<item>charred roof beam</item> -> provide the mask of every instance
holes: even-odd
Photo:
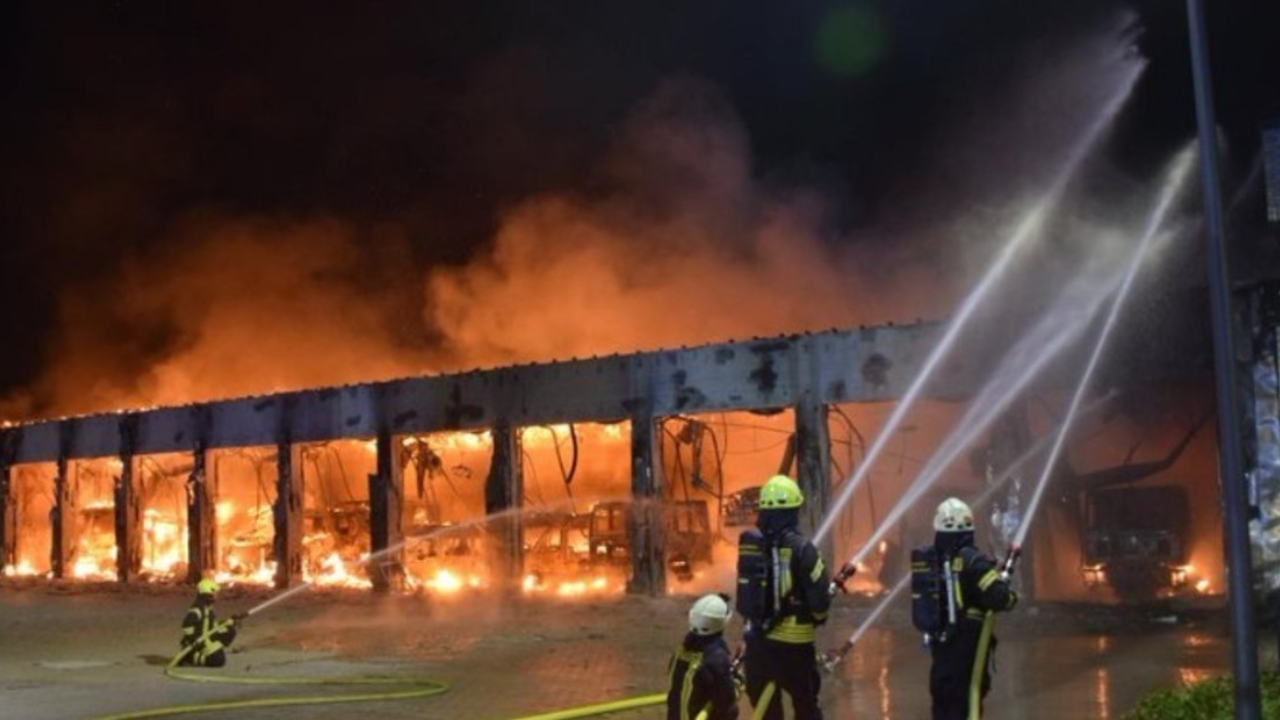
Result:
[[[498,417],[516,426],[624,419],[638,395],[650,398],[655,416],[795,406],[804,392],[816,403],[883,401],[901,396],[935,340],[941,326],[934,323],[825,332],[624,355],[519,366],[278,394],[177,407],[104,414],[20,424],[1,431],[14,439],[15,463],[54,462],[61,456],[71,459],[120,456],[120,424],[129,416],[136,416],[135,454],[189,452],[199,437],[207,450],[276,444],[278,429],[286,420],[295,443],[374,437],[382,427],[396,435],[491,428]],[[973,363],[952,363],[929,388],[936,397],[963,396],[974,388]],[[63,426],[71,426],[69,446],[61,444]]]

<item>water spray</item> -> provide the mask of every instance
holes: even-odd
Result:
[[[874,622],[883,614],[890,604],[910,582],[910,574],[903,577],[872,611],[840,647],[824,654],[822,662],[824,669],[830,673],[843,660]],[[1041,452],[1048,440],[1047,434],[1025,451],[1012,463],[1002,473],[970,506],[976,508],[985,505],[995,493],[1005,485],[1022,465]],[[1020,550],[1012,548],[1000,566],[1001,575],[1006,580],[1011,576],[1017,561],[1021,554]],[[1113,398],[1114,393],[1109,393],[1081,410],[1081,414],[1089,414],[1099,409]],[[833,580],[832,587],[837,586]]]
[[[964,299],[958,311],[948,324],[945,332],[926,359],[919,372],[895,407],[880,433],[867,452],[863,462],[841,489],[814,535],[815,544],[820,543],[831,530],[840,512],[863,481],[930,379],[933,373],[950,351],[976,309],[991,291],[1021,247],[1040,225],[1048,204],[1043,201],[1033,208],[1023,221],[979,282]]]
[[[999,567],[1000,577],[1006,581],[1014,574],[1031,520],[1042,499],[1049,477],[1064,444],[1065,438],[1077,416],[1082,413],[1081,404],[1085,390],[1095,371],[1103,349],[1148,249],[1157,235],[1167,213],[1184,182],[1194,154],[1188,150],[1176,157],[1172,171],[1140,242],[1131,260],[1084,372],[1074,394],[1067,413],[1059,427],[1027,513]],[[824,667],[830,670],[843,659],[870,625],[877,619],[889,602],[905,585],[910,576],[906,576],[838,650],[828,654]],[[856,564],[883,533],[915,500],[918,494],[908,492],[852,562]],[[993,484],[972,504],[976,507],[985,504],[995,492],[1011,478],[1016,467],[1039,451],[1042,440],[1026,452],[1005,471],[997,482]],[[1109,398],[1109,395],[1084,410],[1088,412]],[[913,485],[913,491],[919,483],[924,474]],[[941,465],[949,464],[951,457]]]
[[[1015,571],[1031,521],[1042,500],[1051,472],[1064,445],[1066,436],[1077,416],[1110,399],[1109,395],[1082,410],[1081,405],[1085,392],[1100,359],[1103,350],[1148,250],[1157,237],[1170,207],[1181,189],[1189,172],[1194,153],[1189,147],[1176,157],[1159,199],[1122,280],[1084,372],[1072,398],[1069,408],[1054,437],[1054,443],[1043,469],[1027,512],[999,568],[1001,578],[1007,582]],[[923,474],[915,482],[851,562],[855,566],[888,529],[916,500],[926,486],[920,484]],[[905,585],[910,576],[906,576],[840,648],[828,654],[823,666],[829,671],[845,657],[868,627],[877,619],[889,602]],[[981,506],[1012,477],[1015,468],[1038,452],[1043,439],[1021,456],[973,503],[974,507]],[[951,462],[952,457],[941,463],[943,467]]]
[[[1114,275],[1100,288],[1094,287],[1085,279],[1077,279],[1075,287],[1068,288],[1059,300],[1005,358],[991,377],[1002,382],[989,381],[973,400],[953,431],[927,463],[866,544],[855,553],[851,561],[856,564],[862,561],[872,548],[946,470],[949,465],[991,425],[1017,396],[1045,367],[1058,354],[1086,330],[1093,317],[1103,306],[1107,296],[1125,287],[1127,275]],[[1169,205],[1167,199],[1153,211],[1153,225],[1143,237],[1153,237]],[[1186,176],[1184,170],[1178,177]]]
[[[855,552],[849,561],[855,565],[861,562],[876,544],[942,475],[950,464],[985,431],[1054,357],[1085,331],[1094,314],[1101,308],[1104,297],[1120,282],[1118,278],[1101,292],[1083,293],[1085,307],[1076,309],[1064,322],[1056,312],[1047,313],[1034,333],[1026,338],[1007,356],[993,376],[1003,382],[990,382],[971,403],[956,427],[926,464],[866,543]],[[1066,298],[1058,302],[1066,308],[1073,304],[1069,292]]]
[[[841,487],[826,516],[814,534],[814,543],[820,543],[831,530],[843,508],[866,477],[938,366],[950,351],[977,308],[1004,274],[1022,246],[1035,235],[1090,151],[1129,95],[1145,65],[1135,64],[1081,141],[1072,149],[1049,189],[1027,214],[977,284],[963,300],[957,312],[951,319],[942,337],[927,357],[919,372],[895,407],[885,425],[867,452],[862,464]]]
[[[476,520],[440,528],[426,534],[409,537],[391,546],[360,558],[359,565],[367,565],[378,559],[399,551],[412,543],[425,541],[434,538],[447,536],[451,533],[481,525],[510,516],[516,516],[533,510],[542,511],[571,507],[572,499],[544,507],[532,508],[512,508],[499,512],[486,515]],[[262,611],[306,589],[315,583],[311,580],[307,580],[295,587],[290,588],[242,613],[237,614],[233,619],[243,619]]]
[[[1189,173],[1195,155],[1193,144],[1180,153],[1175,159],[1161,192],[1159,202],[1150,217],[1144,233],[1126,271],[1123,283],[1112,303],[1110,310],[1080,381],[1076,388],[1067,412],[1036,486],[1025,516],[1014,537],[1012,547],[1017,548],[1023,545],[1032,520],[1041,503],[1053,468],[1064,447],[1066,438],[1088,385],[1097,367],[1104,349],[1148,249],[1156,238],[1170,208],[1182,188]]]
[[[846,641],[838,648],[824,654],[822,658],[822,665],[825,671],[833,672],[835,667],[843,660],[874,622],[885,612],[896,597],[908,586],[911,577],[909,574],[903,576],[892,589],[873,609],[864,621]]]
[[[273,597],[263,602],[243,613],[243,617],[249,617],[275,604],[280,602],[310,586],[311,581],[306,581],[299,585]]]

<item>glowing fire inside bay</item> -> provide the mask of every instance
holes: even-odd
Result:
[[[448,595],[492,586],[494,582],[495,548],[490,525],[484,518],[484,489],[492,454],[492,440],[488,432],[461,432],[396,438],[392,445],[399,488],[403,541],[379,557],[370,558],[369,476],[376,470],[376,445],[371,441],[342,441],[312,444],[298,448],[293,459],[303,483],[302,575],[305,582],[320,587],[371,588],[370,565],[397,577],[406,591]],[[525,524],[525,574],[520,583],[525,593],[564,596],[623,592],[626,568],[585,562],[590,545],[585,533],[563,544],[549,541],[544,518],[555,515],[567,525],[586,528],[585,519],[566,500],[550,498],[552,466],[566,459],[569,426],[526,428],[523,433],[526,504],[518,513]],[[216,489],[218,579],[225,583],[271,584],[277,567],[273,554],[276,451],[268,447],[215,453],[212,476]],[[608,472],[607,493],[621,495],[626,492],[629,438],[619,426],[578,426],[583,474],[577,485],[591,490],[580,497],[589,509],[603,467],[616,461],[620,470]],[[544,513],[545,505],[561,506]]]
[[[369,588],[375,568],[408,593],[460,595],[512,582],[527,595],[568,598],[624,593],[633,567],[627,521],[637,509],[631,490],[631,427],[623,422],[524,427],[520,431],[522,498],[517,508],[486,518],[485,489],[494,452],[490,432],[457,432],[393,437],[391,462],[402,542],[371,558],[370,476],[377,470],[376,445],[369,439],[295,445],[290,459],[301,488],[301,580],[318,587]],[[793,412],[786,410],[663,418],[654,427],[661,463],[662,517],[669,593],[733,592],[738,534],[755,523],[755,493],[768,475],[795,470]],[[271,586],[276,574],[274,513],[279,467],[274,446],[214,450],[208,457],[204,476],[213,500],[213,563],[222,583]],[[184,581],[188,575],[188,504],[193,465],[189,452],[135,458],[132,470],[138,569],[131,581]],[[833,565],[861,547],[904,492],[961,412],[960,403],[925,403],[897,436],[835,525]],[[91,459],[67,464],[66,506],[60,508],[67,545],[64,577],[87,581],[112,581],[119,578],[116,500],[124,468],[118,459]],[[1055,562],[1033,565],[1035,594],[1043,600],[1131,601],[1132,592],[1115,584],[1132,565],[1104,565],[1090,554],[1088,517],[1073,515],[1071,503],[1045,506],[1031,534],[1030,552],[1053,555]],[[931,539],[931,509],[942,494],[976,497],[984,485],[984,467],[956,467],[868,555],[851,584],[852,591],[876,595],[906,572],[906,550]],[[51,568],[56,466],[41,464],[14,467],[12,489],[18,537],[14,562],[3,569],[6,576],[49,576]],[[1195,513],[1188,533],[1176,537],[1177,554],[1151,586],[1160,596],[1220,593],[1223,586],[1216,519]],[[865,459],[866,445],[892,406],[885,403],[833,406],[828,422],[832,485],[842,482]],[[1115,424],[1074,449],[1075,477],[1124,457],[1142,437],[1153,450],[1175,445],[1186,424],[1155,432]],[[1205,431],[1168,471],[1134,486],[1184,487],[1194,505],[1211,501],[1212,485],[1192,482],[1213,473],[1212,431]],[[519,519],[519,571],[514,578],[501,552],[504,523]],[[992,547],[996,517],[989,508],[975,508],[984,527],[981,544]],[[1072,487],[1067,476],[1058,489]]]
[[[119,574],[116,495],[124,469],[117,458],[68,462],[66,506],[58,509],[65,531],[65,575],[76,580],[115,580]],[[146,580],[167,580],[182,577],[186,571],[186,507],[181,480],[176,480],[160,464],[143,462],[134,467],[133,493],[138,508],[135,520],[139,544],[137,576]],[[52,568],[55,469],[51,464],[23,467],[17,471],[14,495],[18,521],[17,561],[4,570],[8,576],[48,575]]]

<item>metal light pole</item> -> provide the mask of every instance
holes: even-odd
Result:
[[[1235,717],[1244,720],[1260,720],[1261,716],[1252,585],[1252,570],[1243,469],[1237,393],[1234,378],[1235,362],[1229,290],[1229,276],[1224,241],[1224,230],[1215,116],[1203,11],[1200,0],[1187,0],[1187,6],[1200,152],[1206,230],[1208,235],[1209,284],[1216,383],[1220,469],[1225,520],[1224,529],[1229,574],[1228,593],[1231,617],[1234,682]]]

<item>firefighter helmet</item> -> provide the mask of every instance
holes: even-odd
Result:
[[[955,497],[949,497],[937,506],[934,522],[934,530],[941,532],[970,532],[974,530],[974,524],[973,513],[968,505]]]
[[[702,636],[711,635],[722,632],[733,613],[728,602],[728,597],[722,594],[709,594],[696,601],[689,612],[689,628],[692,633]]]
[[[197,585],[197,593],[200,595],[216,595],[219,589],[218,583],[211,579],[202,579]]]
[[[763,510],[799,508],[804,502],[803,494],[794,480],[786,475],[775,475],[766,482],[760,492],[759,508]]]

